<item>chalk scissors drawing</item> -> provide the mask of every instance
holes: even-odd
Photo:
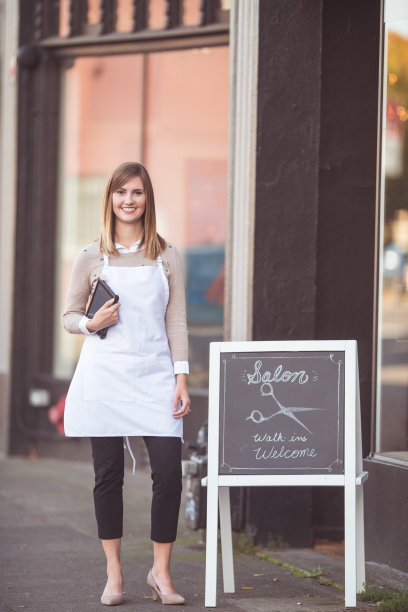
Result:
[[[304,407],[286,407],[280,403],[276,397],[271,383],[264,382],[262,385],[260,390],[263,397],[271,396],[279,407],[278,411],[266,417],[258,410],[253,410],[249,416],[244,420],[252,420],[254,423],[259,424],[281,414],[285,415],[294,420],[311,434],[314,433],[296,417],[294,413],[319,410],[323,410],[322,408]]]

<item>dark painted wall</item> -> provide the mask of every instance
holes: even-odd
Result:
[[[370,451],[371,376],[373,339],[374,269],[375,259],[376,174],[379,56],[381,9],[379,0],[341,0],[323,0],[323,13],[320,145],[319,170],[318,236],[317,245],[318,259],[316,283],[316,334],[319,339],[358,339],[363,432],[364,456]]]
[[[365,487],[365,525],[366,561],[387,565],[408,574],[408,549],[407,545],[408,539],[408,468],[367,460],[364,464],[364,469],[369,472],[369,477]]]
[[[320,73],[322,10],[320,0],[261,0],[260,5],[258,99],[255,242],[253,339],[310,339],[315,337],[316,237],[318,204],[318,171],[320,104]]]
[[[377,127],[381,9],[380,0],[341,1],[323,0],[322,56],[321,61],[321,100],[316,287],[316,339],[357,339],[358,343],[362,418],[363,457],[370,453],[371,412],[371,373],[373,354],[373,328],[375,244]],[[343,489],[332,490],[319,488],[313,491],[313,519],[316,536],[339,539],[343,536]]]
[[[260,0],[259,64],[254,286],[253,291],[253,339],[358,339],[363,416],[364,453],[368,455],[370,442],[372,339],[374,292],[376,167],[379,46],[381,17],[380,0],[273,0]],[[295,523],[303,510],[310,516],[311,531],[303,540],[314,536],[341,539],[343,535],[343,489],[320,488],[313,490],[297,490],[298,500],[291,505],[291,524]],[[262,540],[279,519],[271,512],[269,526],[265,520],[262,506],[279,507],[277,490],[266,490],[252,496],[251,524],[259,514],[257,539]],[[281,489],[279,499],[282,503],[288,494]],[[289,539],[289,530],[281,535],[284,540]]]
[[[318,203],[318,177],[322,8],[320,0],[261,0],[260,5],[256,199],[254,284],[253,303],[253,340],[313,339],[315,335],[316,248]],[[264,543],[272,536],[294,546],[310,546],[312,542],[312,490],[307,487],[288,490],[284,488],[254,489],[248,497],[251,504],[247,519],[247,531],[255,536],[255,541]]]

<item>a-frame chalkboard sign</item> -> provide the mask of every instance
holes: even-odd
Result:
[[[233,565],[229,486],[343,486],[345,491],[345,606],[356,606],[356,593],[362,589],[365,578],[363,500],[363,484],[368,474],[362,471],[361,429],[357,343],[353,341],[216,342],[210,345],[209,425],[208,438],[208,476],[201,483],[207,487],[207,526],[205,607],[216,607],[218,505],[220,512],[220,522],[224,592],[235,592]]]

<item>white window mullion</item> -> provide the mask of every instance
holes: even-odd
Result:
[[[234,341],[251,339],[254,231],[256,130],[257,120],[258,39],[259,21],[259,0],[239,0],[231,3],[230,48],[230,91],[229,152],[230,166],[229,170],[228,227],[229,232],[226,259],[227,274],[226,325],[226,337]]]

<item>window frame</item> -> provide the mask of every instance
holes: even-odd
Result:
[[[382,357],[382,311],[383,271],[384,271],[383,258],[385,203],[385,147],[386,141],[384,134],[386,129],[387,97],[388,80],[387,76],[388,54],[387,36],[388,32],[388,23],[401,18],[400,10],[403,3],[397,1],[393,6],[393,0],[382,0],[382,16],[380,26],[379,67],[378,114],[377,161],[376,227],[376,251],[374,277],[374,292],[375,298],[373,323],[374,322],[373,336],[375,340],[373,344],[371,429],[371,449],[370,457],[380,462],[408,468],[408,460],[394,457],[379,451],[380,446],[381,424],[380,420],[382,387],[381,379]],[[408,8],[405,8],[405,18],[408,18]]]

